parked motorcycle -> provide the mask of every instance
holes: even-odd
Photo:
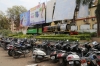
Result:
[[[61,52],[60,49],[61,51],[61,45],[63,45],[64,41],[57,41],[55,45],[53,45],[53,49],[50,55],[50,57],[53,63],[54,61],[54,63],[57,62],[58,62],[57,54]]]
[[[35,47],[33,50],[33,56],[32,56],[35,60],[36,63],[40,62],[49,58],[50,56],[49,52],[50,53],[51,52],[51,48],[50,45],[51,47],[50,42],[46,41],[44,41],[42,45],[38,45],[36,49]]]
[[[13,53],[12,54],[14,58],[18,58],[22,55],[24,55],[24,58],[26,54],[30,53],[30,49],[28,49],[32,46],[29,44],[23,44],[23,41],[22,43],[21,41],[22,44],[16,44],[14,47]]]

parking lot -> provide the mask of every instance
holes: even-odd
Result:
[[[20,58],[16,59],[12,58],[14,57],[9,57],[7,53],[7,51],[6,51],[1,48],[0,49],[0,66],[26,66],[36,64],[35,62],[34,64],[34,60],[32,58],[31,54],[29,54],[24,58],[22,55]],[[53,63],[50,61],[43,61],[45,62],[38,63],[37,62],[38,66],[58,66],[58,64]]]

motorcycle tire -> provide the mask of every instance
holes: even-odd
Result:
[[[40,60],[40,59],[37,58],[37,55],[35,58],[35,62],[38,63],[42,62]]]
[[[8,55],[11,56],[12,56],[12,50],[8,50]]]
[[[5,51],[6,49],[6,45],[4,43],[3,48]]]
[[[14,51],[13,50],[12,56],[14,56],[12,57],[16,59],[20,57],[20,54]]]
[[[1,41],[0,43],[0,48],[1,46]]]
[[[95,65],[91,60],[90,63],[88,66],[98,66],[96,65]]]
[[[55,59],[51,61],[54,63],[57,63],[59,61]]]
[[[64,59],[60,59],[59,61],[59,65],[62,66],[66,66],[66,63],[62,60]]]

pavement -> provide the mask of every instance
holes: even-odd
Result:
[[[33,58],[32,60],[32,54],[31,53],[27,55],[26,55],[25,59],[22,55],[20,58],[16,59],[12,58],[14,57],[9,57],[7,53],[7,51],[3,50],[4,49],[0,47],[0,66],[35,66],[35,64],[37,64],[39,66],[58,66],[58,64],[53,63],[50,61],[44,61],[40,63],[39,63],[35,63]]]

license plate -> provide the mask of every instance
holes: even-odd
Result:
[[[69,61],[69,64],[74,64],[74,62],[73,61]]]
[[[87,66],[87,63],[83,63],[83,64],[80,65],[82,66]]]
[[[51,59],[55,59],[55,56],[52,56]]]

